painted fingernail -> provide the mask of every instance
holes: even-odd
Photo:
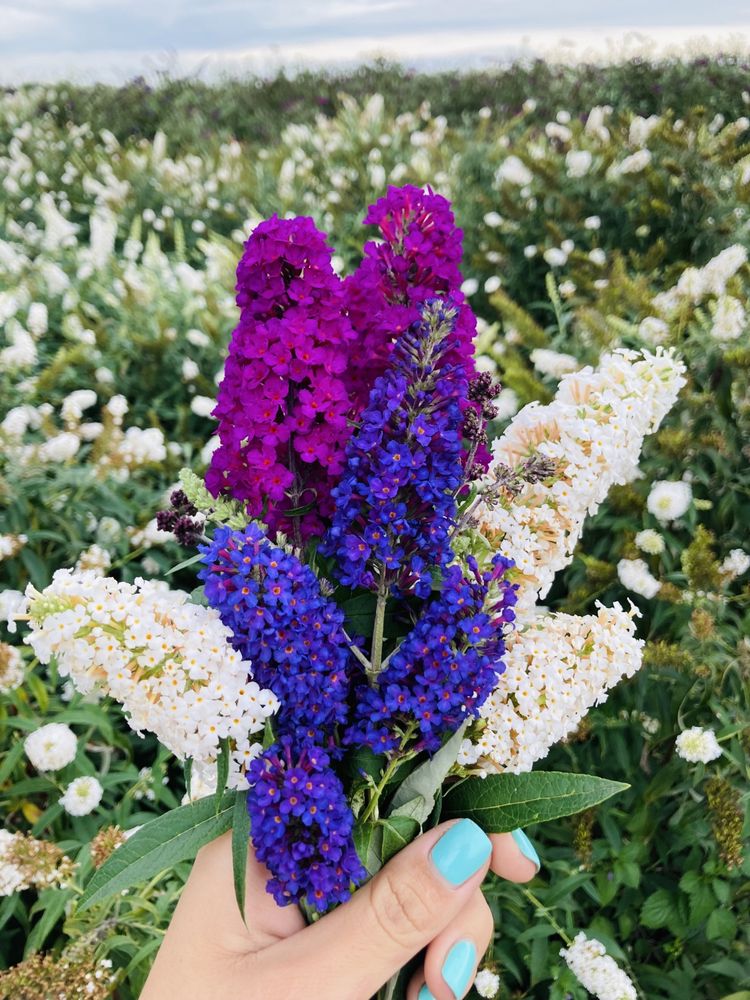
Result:
[[[425,983],[422,987],[418,995],[418,1000],[434,1000],[436,999]]]
[[[458,942],[452,946],[445,959],[441,970],[444,981],[450,988],[456,998],[463,997],[472,980],[476,964],[476,949],[472,941],[466,940]]]
[[[517,829],[512,832],[512,836],[521,853],[536,866],[538,871],[541,866],[540,858],[532,843],[523,830]]]
[[[455,886],[460,885],[477,872],[489,858],[492,848],[490,840],[477,824],[468,819],[462,819],[447,830],[433,848],[431,854],[432,862],[443,877]]]

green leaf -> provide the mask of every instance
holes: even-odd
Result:
[[[211,795],[171,811],[146,824],[114,853],[92,876],[79,902],[78,910],[82,911],[122,890],[142,883],[182,861],[194,858],[200,848],[228,830],[231,826],[235,794],[227,794],[222,801],[219,813],[215,813],[215,798]]]
[[[44,892],[40,897],[40,902],[44,900],[44,909],[41,919],[35,924],[26,941],[24,952],[24,958],[40,950],[64,913],[66,904],[74,892],[69,889],[51,889]]]
[[[21,759],[24,753],[24,748],[22,740],[18,740],[7,753],[0,767],[0,784],[6,781],[12,772],[16,765]]]
[[[382,855],[383,829],[380,824],[376,825],[369,823],[362,825],[355,826],[353,834],[354,845],[360,860],[370,875],[376,874],[382,866]]]
[[[9,896],[5,897],[0,905],[0,930],[12,919],[17,909],[24,909],[23,901],[20,894],[14,893]]]
[[[703,969],[726,977],[738,984],[747,979],[747,970],[746,965],[728,958],[723,958],[714,962],[706,963],[703,967]]]
[[[700,884],[690,893],[689,900],[690,924],[693,928],[699,926],[708,916],[714,912],[721,912],[716,910],[717,901],[715,896],[707,884]]]
[[[203,554],[199,552],[187,559],[172,567],[166,571],[166,575],[171,575],[198,562],[203,558]]]
[[[372,637],[376,596],[368,592],[350,597],[340,603],[341,610],[345,613],[345,623],[347,631],[350,635],[356,635],[364,637]]]
[[[283,511],[284,516],[291,517],[301,516],[315,509],[316,505],[316,501],[310,501],[312,502],[292,508],[287,509]]]
[[[356,747],[346,754],[342,766],[346,777],[353,781],[361,781],[363,772],[371,777],[377,783],[386,766],[386,756],[376,754],[368,747]]]
[[[31,835],[37,837],[63,813],[63,808],[58,801],[52,803],[41,815],[31,829]]]
[[[135,953],[122,974],[124,980],[161,945],[161,937],[149,940]],[[108,945],[112,948],[112,939],[108,939]],[[146,965],[147,970],[149,965]]]
[[[190,592],[189,599],[192,604],[203,606],[208,606],[208,601],[205,595],[205,591],[203,585],[195,588]]]
[[[641,910],[641,922],[644,926],[654,929],[669,926],[678,916],[672,895],[667,889],[659,889],[647,898]]]
[[[626,784],[590,775],[558,772],[532,772],[518,775],[512,774],[489,775],[484,778],[469,778],[445,792],[441,819],[467,817],[472,819],[488,833],[508,832],[512,830],[574,814],[591,807],[628,788]]]
[[[631,888],[637,888],[640,882],[641,876],[641,871],[639,866],[636,862],[630,861],[620,861],[615,863],[615,870],[623,884]]]
[[[25,679],[25,683],[35,698],[39,706],[40,714],[45,715],[49,707],[49,694],[45,685],[39,676],[32,672],[27,672]]]
[[[275,741],[275,736],[273,728],[273,724],[270,717],[265,720],[263,733],[262,746],[263,750],[268,749]]]
[[[706,935],[709,940],[715,940],[724,939],[729,942],[733,940],[735,936],[737,928],[737,922],[735,916],[731,911],[724,909],[716,908],[709,914],[706,926]]]
[[[232,820],[232,852],[233,876],[235,896],[243,922],[245,922],[245,901],[246,877],[250,830],[250,820],[247,805],[247,791],[236,791]]]
[[[220,740],[220,750],[217,762],[217,781],[216,790],[214,794],[216,813],[218,814],[228,778],[231,748],[230,739],[226,737]]]
[[[406,846],[416,837],[420,830],[420,824],[414,819],[404,816],[394,816],[381,822],[383,830],[382,849],[382,862],[385,863],[392,857]]]
[[[689,870],[679,879],[679,887],[688,894],[695,892],[697,888],[701,885],[702,877],[697,871]]]
[[[389,814],[391,818],[397,816],[405,816],[415,820],[420,824],[424,823],[430,815],[434,806],[436,794],[456,760],[468,723],[468,719],[459,729],[431,758],[411,772],[398,789],[391,803]]]
[[[43,590],[49,581],[51,573],[45,562],[40,557],[30,546],[25,546],[21,549],[20,556],[21,560],[28,572],[32,583],[38,590]]]

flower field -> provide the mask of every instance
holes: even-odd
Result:
[[[219,443],[214,408],[231,332],[236,324],[235,269],[245,240],[264,217],[310,215],[336,247],[335,272],[350,275],[361,260],[364,209],[394,185],[428,186],[450,199],[464,239],[463,292],[478,318],[477,367],[502,383],[490,432],[510,457],[543,422],[559,439],[573,539],[591,511],[573,560],[544,528],[541,489],[523,520],[486,514],[487,525],[513,535],[555,616],[555,631],[528,628],[508,660],[508,675],[532,679],[533,699],[520,682],[504,704],[490,702],[479,750],[503,769],[583,771],[629,784],[629,789],[594,809],[532,828],[543,867],[528,889],[493,878],[484,886],[497,924],[472,996],[580,1000],[587,997],[750,999],[750,541],[750,78],[747,65],[726,61],[572,70],[537,65],[493,76],[417,77],[381,66],[343,79],[319,78],[206,88],[192,83],[122,88],[29,87],[0,98],[0,814],[0,998],[138,996],[190,867],[186,861],[80,913],[76,903],[90,874],[140,825],[179,804],[186,792],[184,770],[152,735],[136,736],[113,700],[73,689],[61,662],[39,663],[16,618],[28,583],[43,591],[58,568],[75,567],[114,576],[123,587],[106,598],[148,605],[165,584],[135,585],[138,578],[194,590],[189,555],[161,517],[184,466],[203,476]],[[601,363],[621,392],[589,399],[557,393],[561,377]],[[535,746],[493,743],[492,717],[510,714],[525,726],[546,719]],[[587,710],[607,687],[587,678],[628,676],[571,734],[568,719]],[[260,690],[250,731],[261,731],[275,696]],[[569,658],[587,665],[557,690],[550,679]],[[641,647],[617,638],[632,602]],[[515,437],[509,422],[532,399],[542,404]],[[199,626],[188,604],[175,612],[173,628],[188,633]],[[680,394],[669,414],[658,399],[659,379]],[[599,494],[616,447],[619,485]],[[579,443],[593,422],[603,425],[591,453]],[[190,523],[168,526],[191,545]],[[192,774],[193,795],[201,795],[201,773]]]

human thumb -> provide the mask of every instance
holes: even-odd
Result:
[[[490,840],[473,821],[463,819],[441,825],[419,837],[398,854],[370,881],[357,891],[349,901],[301,932],[275,945],[262,954],[272,968],[283,967],[304,978],[304,995],[312,1000],[365,1000],[453,921],[467,904],[486,874],[492,849]]]

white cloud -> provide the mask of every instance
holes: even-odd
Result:
[[[2,36],[4,41],[9,41],[29,35],[37,35],[41,32],[49,30],[54,24],[54,18],[37,11],[17,7],[0,5],[0,21],[2,25]]]
[[[282,67],[293,70],[304,67],[352,66],[382,55],[412,66],[432,68],[496,65],[518,57],[541,56],[567,62],[595,59],[602,62],[621,61],[637,54],[696,53],[748,51],[750,22],[737,26],[733,35],[727,27],[642,29],[566,30],[564,39],[560,30],[474,31],[441,31],[394,34],[386,38],[365,35],[316,41],[250,47],[108,50],[65,52],[11,56],[0,61],[0,83],[70,79],[80,82],[101,81],[117,84],[140,74],[148,79],[166,71],[172,76],[195,75],[208,80],[252,72],[270,74]]]

